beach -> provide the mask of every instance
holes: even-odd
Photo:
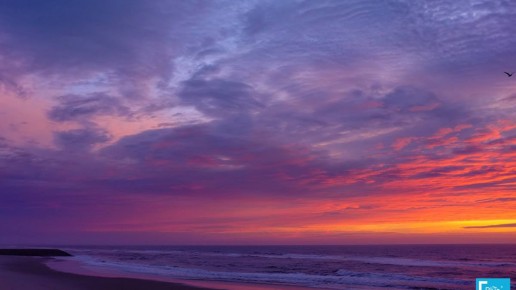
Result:
[[[119,246],[65,247],[60,253],[53,249],[6,250],[7,256],[0,255],[0,290],[27,290],[122,289],[126,290],[147,289],[180,289],[273,290],[349,289],[356,290],[391,289],[395,290],[410,289],[428,289],[465,290],[474,287],[475,278],[487,275],[494,277],[516,277],[516,245],[385,245],[381,246],[145,246],[123,247]],[[16,256],[23,253],[32,256]]]
[[[0,288],[3,290],[22,290],[26,289],[37,290],[61,290],[82,289],[111,290],[115,289],[134,290],[208,290],[214,288],[204,288],[173,283],[139,279],[91,276],[68,273],[58,271],[48,268],[45,263],[50,258],[32,257],[6,256],[0,256]]]
[[[0,290],[73,290],[77,289],[116,290],[212,290],[220,289],[229,290],[298,290],[317,289],[284,285],[272,285],[249,283],[241,283],[206,280],[184,280],[146,274],[131,273],[109,270],[103,268],[89,267],[76,261],[64,260],[52,257],[20,256],[11,255],[5,256],[0,255]]]
[[[360,246],[75,246],[69,246],[58,249],[41,249],[5,250],[7,256],[0,255],[0,290],[18,290],[33,289],[37,290],[112,289],[132,290],[137,289],[206,289],[245,290],[303,290],[326,289],[371,290],[390,289],[394,290],[413,289],[465,290],[474,288],[475,278],[484,276],[505,278],[516,277],[516,245],[364,245]],[[34,256],[12,256],[23,254]]]
[[[55,257],[45,263],[54,270],[86,275],[127,277],[176,283],[203,288],[212,288],[233,290],[292,289],[391,289],[395,290],[412,289],[438,289],[465,290],[474,287],[475,278],[490,275],[494,277],[514,277],[516,273],[516,247],[512,245],[373,245],[351,246],[314,246],[64,246],[60,248],[73,256],[69,257]]]

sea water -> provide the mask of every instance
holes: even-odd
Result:
[[[75,259],[92,266],[114,269],[130,273],[151,274],[171,278],[285,285],[335,289],[475,289],[475,277],[495,277],[512,278],[513,288],[516,275],[516,245],[398,245],[376,246],[167,246],[109,247],[105,246],[91,247],[64,247]]]

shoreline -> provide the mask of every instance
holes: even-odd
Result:
[[[0,256],[0,274],[1,288],[4,290],[23,290],[27,289],[36,290],[73,290],[71,289],[84,290],[92,289],[101,290],[111,290],[115,289],[134,290],[214,290],[217,288],[199,287],[176,283],[135,278],[125,277],[105,277],[75,274],[63,272],[52,269],[45,264],[51,258],[10,256]]]
[[[111,290],[115,289],[134,290],[248,290],[313,290],[318,288],[312,288],[283,285],[246,283],[204,280],[192,280],[169,278],[152,274],[123,272],[114,270],[100,269],[96,267],[87,265],[77,261],[45,257],[15,256],[0,256],[0,278],[2,290],[24,290],[28,289],[35,290],[88,290],[92,289],[101,290]]]
[[[92,266],[75,260],[69,260],[58,258],[52,258],[43,262],[47,267],[55,271],[85,276],[90,276],[108,278],[120,278],[137,279],[151,281],[155,281],[197,287],[196,289],[204,289],[245,290],[316,290],[322,288],[313,288],[297,286],[277,284],[265,284],[238,282],[232,282],[213,280],[196,280],[176,278],[167,277],[148,273],[127,272],[113,269]]]

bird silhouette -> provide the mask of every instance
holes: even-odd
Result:
[[[503,72],[509,77],[511,77],[514,73],[515,72],[510,73],[506,72]]]

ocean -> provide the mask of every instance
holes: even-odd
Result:
[[[285,285],[332,289],[475,289],[475,278],[512,278],[513,289],[516,276],[516,245],[392,245],[378,246],[169,246],[109,247],[105,246],[91,247],[60,247],[74,255],[73,259],[92,266],[107,268],[132,273],[157,275],[171,278]]]

